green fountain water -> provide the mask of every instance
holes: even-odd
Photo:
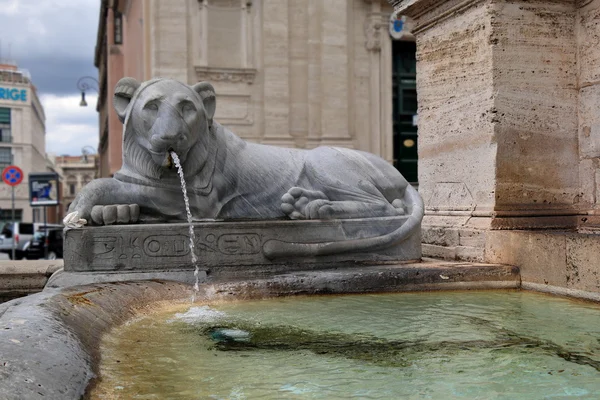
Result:
[[[93,398],[182,399],[349,399],[531,399],[600,398],[600,306],[528,292],[447,292],[374,295],[352,295],[273,299],[165,309],[122,326],[104,341],[101,380],[92,394]]]

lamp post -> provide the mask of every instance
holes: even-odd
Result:
[[[92,89],[99,93],[99,81],[95,78],[91,76],[85,76],[80,78],[77,82],[77,88],[81,93],[81,97],[80,106],[85,107],[88,105],[85,99],[85,91]]]
[[[96,148],[95,150],[92,146],[86,145],[88,146],[84,146],[81,150],[82,154],[83,162],[86,163],[88,162],[88,157],[86,157],[90,154],[95,154],[96,152]]]

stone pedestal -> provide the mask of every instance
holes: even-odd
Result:
[[[419,190],[425,202],[426,214],[423,223],[424,254],[459,259],[486,260],[485,246],[491,240],[490,230],[576,228],[581,211],[580,169],[578,127],[577,9],[575,1],[437,0],[406,0],[400,2],[401,12],[415,20],[414,34],[417,40],[417,88],[419,99]]]
[[[303,254],[307,246],[329,242],[340,242],[353,240],[355,244],[366,238],[380,237],[396,230],[408,220],[407,216],[363,219],[317,220],[294,221],[290,220],[211,222],[194,223],[195,251],[201,272],[200,281],[211,279],[240,279],[298,270],[348,267],[366,265],[394,264],[419,261],[421,257],[420,232],[418,228],[403,241],[368,250],[319,255]],[[151,279],[163,279],[194,283],[194,266],[191,261],[188,225],[183,223],[89,227],[69,230],[65,234],[64,255],[64,271],[51,279],[48,285],[54,287],[112,281]]]

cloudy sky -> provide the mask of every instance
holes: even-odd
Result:
[[[37,88],[46,114],[46,149],[47,153],[79,155],[84,146],[91,146],[96,150],[98,143],[98,115],[95,109],[97,93],[93,90],[85,94],[89,107],[79,107],[80,93],[77,88],[77,82],[80,77],[87,76],[97,77],[97,70],[93,64],[100,5],[100,0],[0,0],[0,59],[11,59],[17,62],[19,67],[29,70],[34,84]]]

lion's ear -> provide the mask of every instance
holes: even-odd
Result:
[[[126,115],[126,111],[129,104],[133,95],[140,85],[140,82],[139,82],[133,78],[128,77],[124,77],[118,81],[115,87],[114,96],[113,101],[114,107],[119,118],[122,123],[124,122]]]
[[[210,127],[215,113],[216,107],[216,98],[215,91],[213,87],[210,83],[206,82],[200,82],[192,86],[192,87],[200,96],[203,102],[206,112],[208,121]]]

